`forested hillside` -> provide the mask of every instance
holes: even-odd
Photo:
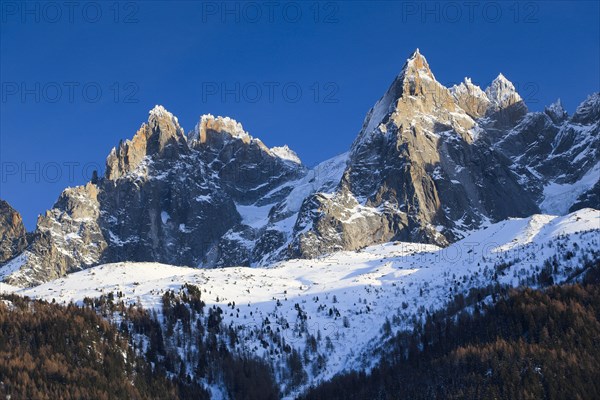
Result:
[[[429,316],[424,326],[413,333],[396,335],[380,365],[368,374],[355,372],[341,375],[309,391],[302,399],[460,399],[467,398],[490,399],[600,399],[600,266],[596,266],[588,272],[584,282],[580,284],[554,286],[542,291],[533,289],[513,290],[494,304],[462,312],[455,317]]]
[[[236,334],[221,324],[221,309],[209,309],[206,318],[198,318],[205,313],[198,288],[188,285],[182,295],[167,291],[163,297],[164,325],[155,314],[137,306],[126,306],[113,293],[96,299],[85,299],[83,307],[70,304],[65,306],[14,295],[0,296],[0,397],[15,399],[207,399],[212,397],[207,388],[217,383],[223,394],[232,399],[277,399],[279,394],[270,371],[263,363],[251,357],[239,357],[228,350],[222,338]],[[185,364],[178,362],[180,358],[175,342],[186,347]]]
[[[280,396],[271,369],[260,359],[234,355],[228,348],[238,340],[236,332],[222,323],[222,309],[206,306],[197,287],[186,284],[179,292],[167,291],[162,296],[164,321],[140,306],[127,306],[119,299],[120,293],[84,300],[84,306],[62,305],[7,294],[0,300],[0,395],[18,399],[162,399],[211,398],[210,390],[219,387],[219,395],[234,399],[275,399]],[[457,312],[454,303],[447,309],[427,315],[425,322],[413,332],[403,332],[388,338],[380,347],[382,360],[370,373],[355,372],[339,375],[304,394],[301,399],[414,399],[445,398],[523,399],[600,398],[600,264],[595,264],[580,283],[549,287],[543,290],[525,289],[495,291],[493,297]],[[302,373],[302,363],[298,362],[299,369],[289,365],[289,373]],[[183,359],[177,349],[188,348]]]
[[[90,309],[70,305],[66,307],[41,301],[34,301],[14,295],[1,297],[0,306],[0,395],[5,398],[20,399],[145,399],[178,397],[177,387],[163,375],[153,373],[148,363],[136,356],[129,346],[127,336]]]

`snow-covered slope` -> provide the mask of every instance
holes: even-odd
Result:
[[[243,267],[203,270],[152,263],[120,263],[101,265],[33,288],[20,290],[19,294],[61,302],[83,302],[84,298],[122,292],[125,303],[142,305],[160,311],[162,294],[169,289],[177,289],[187,282],[201,288],[203,299],[209,307],[216,306],[223,308],[223,322],[236,328],[243,339],[234,345],[235,351],[254,354],[272,363],[276,371],[282,366],[281,353],[271,351],[279,345],[273,342],[264,343],[255,333],[269,324],[288,344],[303,353],[311,337],[316,338],[318,356],[310,352],[308,356],[306,385],[329,378],[338,372],[352,368],[367,368],[377,359],[372,355],[386,335],[401,329],[409,329],[429,312],[440,310],[459,294],[467,295],[471,289],[485,289],[492,285],[535,286],[540,284],[540,273],[550,267],[554,282],[561,282],[576,275],[585,263],[600,259],[600,210],[584,209],[565,216],[536,215],[522,219],[512,219],[488,226],[445,248],[423,244],[397,242],[373,246],[354,252],[344,251],[313,260],[289,260],[267,268],[249,268]],[[281,377],[282,389],[290,396],[302,388],[289,389]],[[390,328],[387,333],[381,328],[388,323]]]

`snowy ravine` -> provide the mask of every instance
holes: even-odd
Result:
[[[231,350],[264,358],[277,371],[282,369],[281,352],[272,351],[276,344],[270,342],[266,348],[253,332],[268,325],[282,336],[288,344],[303,354],[311,335],[317,338],[317,351],[325,367],[315,368],[317,356],[312,352],[305,367],[307,378],[300,386],[292,388],[275,372],[285,396],[294,396],[310,385],[327,379],[344,370],[369,368],[377,359],[374,355],[387,336],[401,330],[409,329],[429,312],[442,309],[459,294],[467,295],[472,288],[499,286],[540,286],[540,272],[549,270],[555,284],[575,278],[584,266],[600,260],[600,211],[588,208],[563,216],[536,215],[522,219],[511,219],[488,226],[445,248],[430,245],[398,242],[372,246],[356,252],[340,252],[312,260],[290,260],[265,268],[240,267],[202,270],[154,263],[120,263],[101,265],[30,289],[2,288],[23,295],[50,301],[82,303],[85,297],[98,297],[103,294],[122,292],[126,304],[141,304],[144,308],[155,309],[160,315],[162,294],[169,289],[178,290],[185,282],[198,286],[207,307],[219,306],[223,309],[223,324],[238,327],[240,340]],[[384,324],[392,329],[382,329]]]

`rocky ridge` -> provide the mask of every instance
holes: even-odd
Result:
[[[107,157],[105,174],[80,187],[65,189],[53,207],[38,219],[38,224],[25,252],[20,244],[0,269],[0,276],[5,282],[28,287],[97,264],[122,261],[149,261],[194,267],[258,266],[293,257],[310,258],[339,250],[355,250],[374,244],[397,240],[429,243],[444,246],[485,225],[512,217],[525,217],[541,211],[560,215],[585,207],[599,208],[600,94],[591,94],[570,117],[558,101],[543,112],[530,112],[510,81],[501,74],[484,91],[469,79],[449,89],[436,80],[425,57],[417,50],[409,59],[382,98],[371,108],[349,152],[308,169],[288,146],[270,148],[246,132],[240,123],[230,118],[203,115],[192,132],[185,134],[176,117],[158,105],[131,140],[122,141]]]

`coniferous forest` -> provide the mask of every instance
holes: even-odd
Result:
[[[175,385],[163,375],[153,373],[148,362],[136,356],[128,344],[127,337],[119,332],[117,328],[98,315],[91,309],[70,305],[65,307],[41,301],[32,301],[15,295],[3,296],[0,302],[0,394],[3,398],[20,399],[107,399],[120,398],[143,399],[176,397],[178,393]]]

